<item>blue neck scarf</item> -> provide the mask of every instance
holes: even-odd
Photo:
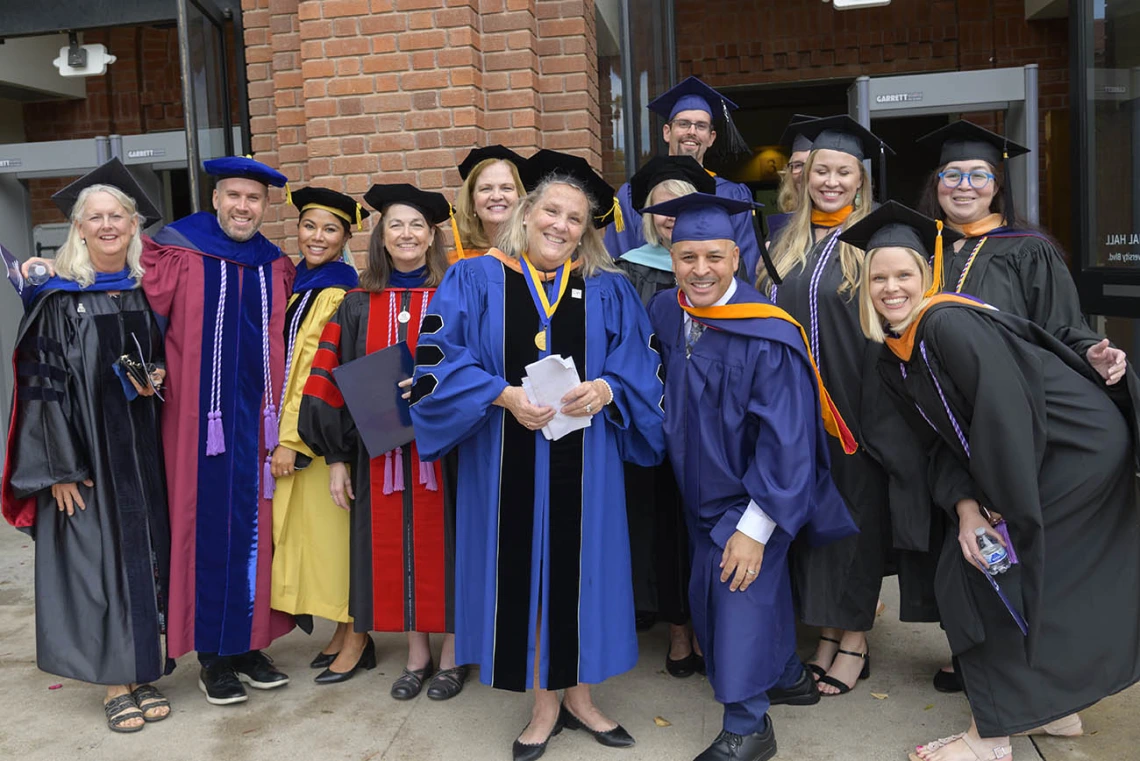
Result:
[[[391,273],[388,286],[392,288],[422,288],[427,278],[427,264],[408,272],[401,272],[394,269]]]
[[[349,289],[358,287],[359,279],[356,270],[348,264],[342,261],[333,260],[314,268],[310,269],[303,258],[296,268],[296,276],[293,289],[293,293],[300,293],[332,286],[337,286]]]
[[[185,247],[187,242],[195,249],[202,253],[248,267],[260,267],[282,256],[282,252],[259,232],[245,242],[235,241],[227,236],[219,224],[215,215],[207,212],[198,212],[168,225],[157,232],[153,237],[158,244]]]
[[[83,287],[76,281],[64,279],[57,275],[35,288],[32,296],[33,300],[50,291],[87,292],[97,292],[130,290],[138,287],[138,282],[131,277],[129,267],[114,273],[96,273],[96,281],[89,286]]]

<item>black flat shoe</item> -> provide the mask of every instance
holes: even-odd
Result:
[[[771,705],[794,705],[799,706],[814,705],[820,701],[821,697],[818,687],[807,668],[803,668],[800,677],[793,686],[786,688],[774,687],[767,692],[768,699]]]
[[[597,742],[608,747],[620,748],[633,746],[636,742],[628,732],[620,725],[604,732],[593,730],[575,716],[565,705],[561,703],[559,720],[568,730],[576,730],[581,729],[592,735]]]
[[[936,690],[943,693],[955,693],[963,691],[961,680],[958,672],[947,672],[941,669],[935,673],[933,680],[933,685]]]
[[[339,653],[340,652],[329,654],[321,652],[309,663],[311,669],[326,669],[334,662]]]
[[[723,730],[710,746],[693,761],[768,761],[776,755],[777,749],[773,726],[770,718],[766,718],[764,731],[747,735],[739,735]]]
[[[657,618],[655,613],[647,612],[635,612],[635,630],[638,632],[648,631],[656,624]]]
[[[441,701],[450,699],[456,696],[462,691],[467,675],[467,666],[463,665],[447,669],[442,669],[432,678],[427,687],[427,697],[432,700]]]
[[[422,689],[424,681],[434,673],[434,667],[431,661],[424,668],[413,671],[405,668],[401,674],[392,685],[390,693],[392,697],[398,700],[409,700],[418,696]]]
[[[318,684],[333,684],[347,681],[352,678],[359,669],[370,670],[374,669],[377,664],[374,641],[368,635],[366,644],[356,664],[348,672],[336,672],[331,670],[331,666],[315,677],[314,681]]]
[[[512,746],[513,761],[535,761],[543,756],[551,738],[559,734],[564,728],[561,710],[560,713],[551,732],[543,742],[538,744],[525,744],[516,739]]]

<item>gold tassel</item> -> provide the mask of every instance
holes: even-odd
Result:
[[[944,225],[943,220],[935,220],[937,231],[934,248],[933,271],[932,284],[924,296],[931,297],[942,291],[943,287],[943,240],[942,233]]]
[[[613,220],[615,232],[622,233],[625,229],[624,219],[623,215],[618,197],[615,195],[612,208],[613,214]]]
[[[291,192],[288,182],[287,181],[285,185],[286,200],[286,204],[293,204]]]
[[[455,246],[457,253],[457,259],[465,259],[465,253],[461,241],[455,213],[454,207],[449,204],[449,211],[450,223],[453,234]]]
[[[358,231],[362,230],[362,226],[361,205],[357,202],[355,211],[356,221],[356,226]]]

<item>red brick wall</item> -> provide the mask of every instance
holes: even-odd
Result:
[[[254,149],[258,158],[280,167],[292,182],[330,187],[359,197],[373,182],[408,182],[453,197],[461,182],[456,167],[471,147],[499,142],[527,154],[544,146],[577,153],[600,165],[600,147],[593,0],[243,0]],[[296,213],[278,203],[268,214],[265,233],[295,252]],[[366,230],[351,243],[358,256],[366,250]]]

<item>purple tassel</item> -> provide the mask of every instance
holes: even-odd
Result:
[[[278,443],[278,430],[276,409],[274,405],[267,405],[263,413],[264,431],[264,438],[266,449],[271,451],[277,447]]]
[[[420,480],[420,484],[426,486],[427,491],[438,491],[438,485],[433,464],[420,461],[419,464]]]
[[[384,480],[382,489],[383,495],[389,495],[393,492],[392,483],[392,452],[388,452],[383,456],[385,457],[384,472]]]
[[[210,411],[208,415],[207,440],[207,448],[206,452],[207,456],[213,456],[221,454],[226,451],[221,415],[221,411]]]
[[[402,459],[402,448],[396,447],[395,452],[393,471],[394,469],[393,488],[396,491],[404,491],[404,483]]]
[[[272,475],[271,468],[272,455],[267,455],[263,469],[262,479],[263,485],[263,497],[266,499],[272,499],[275,491],[275,480]]]

